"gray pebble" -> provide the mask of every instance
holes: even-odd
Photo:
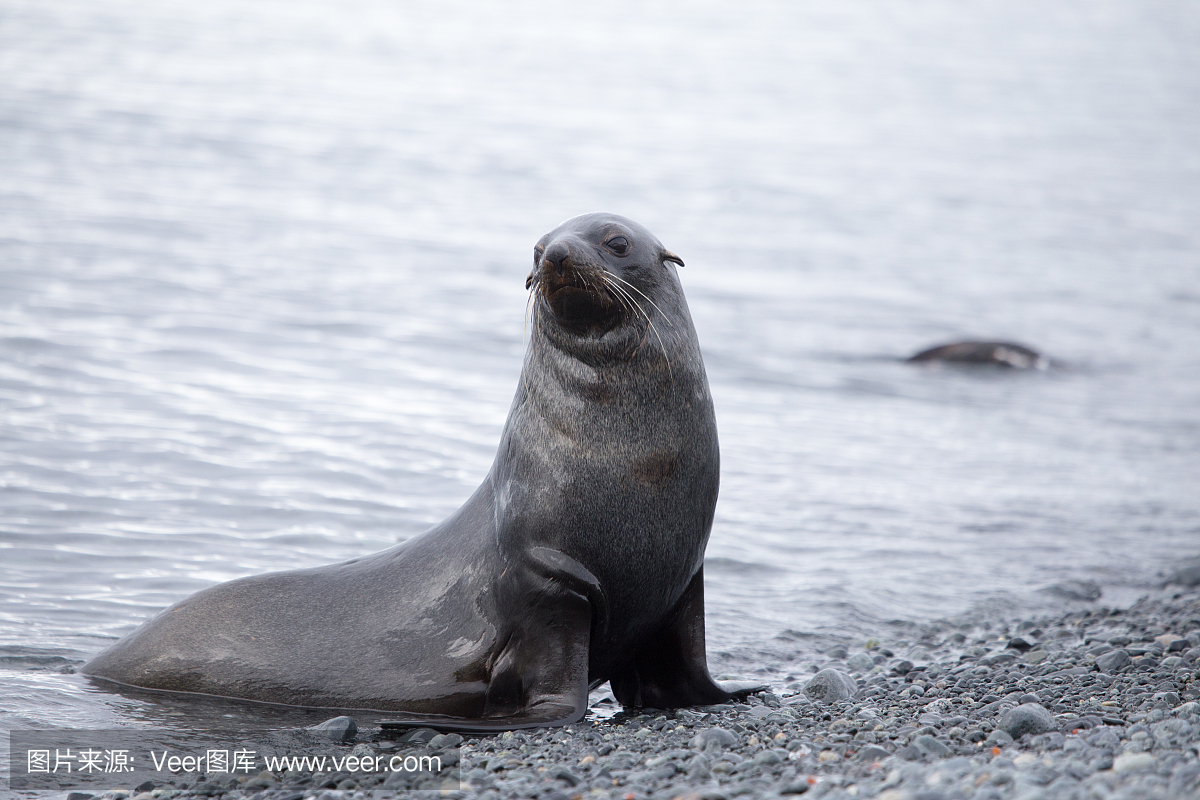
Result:
[[[560,765],[556,765],[547,770],[546,775],[551,778],[561,780],[573,787],[578,786],[582,781],[582,779],[569,770],[566,766]],[[670,774],[674,774],[673,767]]]
[[[891,753],[885,749],[876,745],[871,745],[860,749],[856,756],[857,760],[862,761],[881,761],[891,756]]]
[[[864,653],[858,653],[848,659],[847,666],[851,669],[859,671],[868,671],[874,667],[874,661],[870,656]]]
[[[1148,753],[1139,753],[1129,752],[1116,757],[1114,760],[1112,769],[1118,773],[1140,771],[1153,769],[1156,765],[1155,757]]]
[[[1038,734],[1045,733],[1058,729],[1054,719],[1047,709],[1037,703],[1025,703],[1006,712],[1000,719],[999,727],[1011,735],[1014,739],[1018,739],[1025,734]]]
[[[456,747],[462,743],[464,739],[460,734],[454,733],[440,734],[429,740],[428,745],[430,749],[435,750],[450,747]]]
[[[714,727],[699,732],[690,740],[692,749],[704,751],[712,751],[721,750],[736,745],[738,740],[736,735],[727,729]]]
[[[429,728],[417,728],[404,734],[397,739],[398,742],[406,744],[427,744],[439,735],[437,731]]]
[[[779,751],[773,750],[765,750],[758,753],[754,756],[753,762],[758,765],[769,765],[782,763],[786,758],[786,750],[782,756]]]
[[[813,701],[827,704],[847,701],[857,693],[857,684],[851,677],[831,667],[817,672],[804,688],[804,693]]]
[[[946,745],[930,735],[920,735],[915,738],[912,743],[920,752],[939,757],[949,755],[951,751]]]
[[[1096,658],[1096,664],[1097,668],[1104,672],[1109,673],[1116,671],[1128,665],[1132,662],[1131,656],[1126,650],[1118,649],[1101,655]]]
[[[353,740],[357,733],[357,725],[354,719],[348,716],[339,716],[325,721],[309,729],[336,742],[345,743]]]

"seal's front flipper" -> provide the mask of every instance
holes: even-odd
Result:
[[[696,574],[662,627],[645,638],[631,658],[615,671],[610,678],[610,685],[617,700],[626,707],[667,708],[717,704],[767,688],[761,685],[750,683],[719,684],[709,676],[706,662],[703,590],[703,571],[702,567]]]
[[[423,714],[405,715],[380,722],[384,728],[421,727],[469,733],[494,733],[509,730],[567,725],[579,721],[587,712],[589,649],[593,624],[603,627],[606,619],[603,595],[598,580],[577,561],[556,550],[534,546],[524,567],[513,567],[508,578],[497,585],[497,601],[506,611],[510,624],[502,634],[502,645],[487,661],[488,678],[479,719]]]

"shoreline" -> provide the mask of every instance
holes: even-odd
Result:
[[[415,789],[438,789],[437,797],[496,799],[502,798],[716,800],[783,797],[878,798],[882,800],[951,800],[955,798],[1183,798],[1200,794],[1200,587],[1168,587],[1120,610],[1103,607],[982,625],[952,620],[917,626],[910,641],[869,640],[854,648],[829,647],[818,670],[740,703],[663,712],[616,712],[606,698],[593,703],[594,714],[577,725],[465,739],[421,730],[403,737],[413,744],[447,748],[461,759],[461,790],[439,777],[412,783],[378,774],[263,774],[187,786],[123,787],[110,791],[78,790],[72,800],[197,800],[203,798],[274,800],[344,800],[409,796]],[[343,750],[360,754],[396,753],[396,745],[377,729],[365,728]],[[61,791],[11,792],[16,797],[71,797]]]

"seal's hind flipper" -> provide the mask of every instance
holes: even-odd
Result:
[[[706,662],[703,590],[703,571],[702,567],[696,574],[662,627],[645,638],[631,658],[618,668],[609,679],[614,696],[623,706],[639,708],[673,708],[720,703],[765,688],[755,684],[737,683],[722,686],[709,675]]]

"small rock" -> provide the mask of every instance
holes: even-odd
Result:
[[[692,749],[704,751],[710,751],[721,750],[736,745],[738,739],[734,733],[726,729],[715,727],[698,732],[691,740]]]
[[[932,736],[928,735],[920,735],[915,738],[912,743],[920,752],[933,755],[939,757],[949,755],[951,751],[947,746]]]
[[[1048,653],[1044,650],[1031,650],[1023,654],[1022,659],[1028,663],[1033,664],[1037,664],[1045,661],[1048,657]]]
[[[353,740],[357,733],[357,725],[354,719],[348,716],[340,716],[325,721],[309,729],[336,742],[345,743]]]
[[[769,765],[782,763],[785,759],[785,756],[781,756],[780,753],[774,750],[765,750],[758,753],[754,756],[753,763],[760,765]]]
[[[1157,765],[1155,759],[1150,753],[1125,753],[1114,758],[1112,769],[1116,772],[1120,773],[1152,769]]]
[[[827,704],[847,701],[857,693],[857,685],[855,681],[844,673],[831,668],[827,668],[817,673],[804,687],[804,693],[813,701]]]
[[[1118,670],[1130,664],[1132,661],[1130,654],[1124,649],[1118,649],[1101,655],[1097,657],[1095,662],[1098,669],[1103,672],[1110,673]]]
[[[582,782],[581,778],[570,771],[567,767],[560,765],[552,766],[546,773],[549,778],[561,780],[573,787],[577,786]],[[672,776],[674,773],[674,766],[671,770]]]
[[[899,660],[893,667],[894,672],[900,675],[905,675],[912,671],[914,667],[913,661],[905,660]]]
[[[1028,733],[1037,734],[1046,733],[1057,729],[1054,719],[1050,712],[1040,705],[1033,703],[1025,703],[1006,712],[1000,719],[999,728],[1005,731],[1015,740]]]
[[[867,671],[873,668],[874,662],[870,656],[864,653],[858,653],[848,659],[847,666],[851,669],[859,671]]]
[[[437,731],[429,728],[418,728],[410,731],[399,737],[396,741],[400,743],[426,745],[439,735]]]
[[[456,747],[461,744],[464,740],[461,734],[453,733],[435,735],[428,743],[429,748],[433,750],[437,750],[450,747]]]
[[[1007,647],[1013,649],[1023,652],[1031,650],[1033,645],[1024,639],[1019,637],[1015,637],[1008,642]]]
[[[134,792],[137,793],[144,793],[153,791],[157,786],[153,781],[147,780],[135,787]]]
[[[870,745],[859,750],[856,756],[856,760],[869,762],[876,761],[881,761],[889,757],[891,753],[882,747],[875,745]]]

